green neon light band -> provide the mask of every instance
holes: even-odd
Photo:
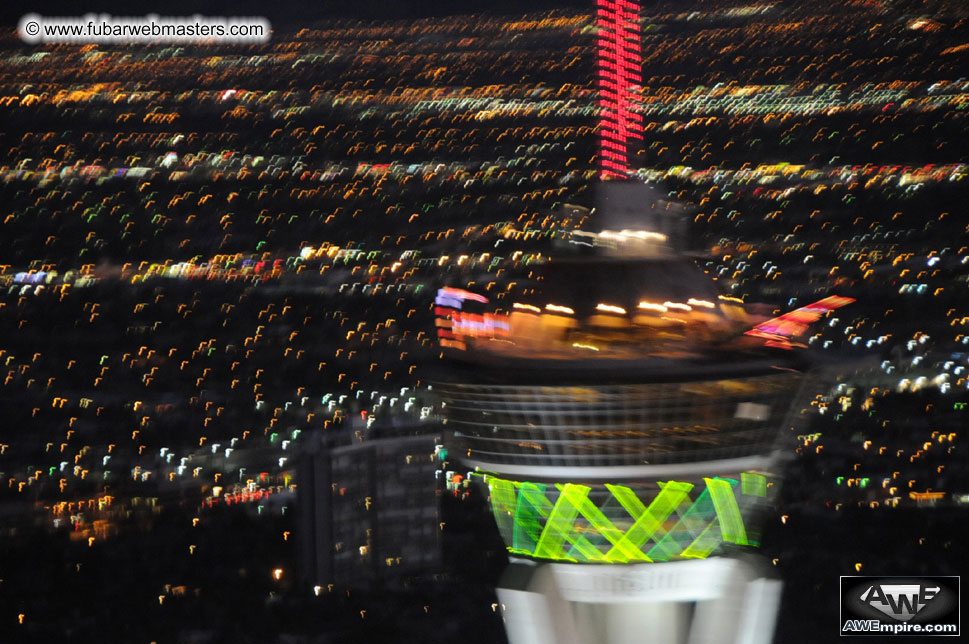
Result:
[[[608,552],[602,555],[603,561],[612,558],[621,558],[628,561],[650,561],[640,548],[628,539],[626,533],[616,527],[610,519],[588,498],[589,488],[585,488],[583,494],[576,498],[579,511],[583,517],[587,519],[612,546]]]
[[[654,487],[608,484],[593,486],[565,483],[555,485],[514,481],[486,476],[493,513],[510,552],[517,554],[558,561],[601,563],[633,563],[709,557],[725,543],[746,546],[757,544],[749,537],[743,514],[766,498],[767,478],[757,473],[743,473],[740,481],[724,478],[704,478],[701,489],[691,482],[675,481],[660,482]]]
[[[562,547],[578,514],[578,507],[575,500],[584,492],[588,494],[589,488],[582,486],[573,486],[569,484],[559,489],[561,493],[549,516],[535,551],[535,556],[543,558],[555,558],[561,556]]]
[[[705,478],[707,489],[710,493],[719,522],[722,536],[724,541],[741,545],[747,545],[746,532],[737,502],[728,480],[722,479],[713,479]]]
[[[675,523],[661,536],[656,535],[655,544],[651,549],[647,551],[647,555],[657,561],[666,561],[684,556],[691,557],[699,556],[690,551],[683,554],[695,540],[703,535],[705,530],[711,522],[714,512],[708,490],[703,488],[695,502],[686,496],[681,499],[674,510],[679,519],[674,518]],[[671,485],[680,486],[684,484],[676,481],[659,484],[665,489]],[[700,547],[699,543],[694,550]]]
[[[490,479],[489,484],[489,490],[492,500],[492,511],[501,534],[508,534],[514,529],[515,515],[511,509],[515,506],[517,497],[514,484],[510,481],[502,479]]]
[[[755,496],[766,497],[767,491],[767,480],[765,476],[760,474],[745,472],[741,474],[742,494]]]
[[[697,558],[702,559],[708,557],[721,543],[715,523],[711,522],[706,526],[698,537],[687,547],[683,551],[681,556],[685,558]]]
[[[518,491],[518,502],[515,514],[513,547],[520,551],[527,552],[535,552],[537,548],[537,543],[542,530],[542,520],[546,519],[546,526],[554,522],[548,520],[552,505],[545,495],[545,486],[528,482],[514,484]]]
[[[688,502],[688,495],[694,486],[689,483],[671,481],[661,485],[660,493],[656,496],[647,509],[630,488],[624,486],[606,484],[606,487],[635,521],[625,537],[641,552],[647,541],[657,535],[666,536],[664,523],[684,502]],[[653,561],[650,555],[646,553],[644,561]],[[610,550],[610,555],[615,556],[620,554]]]

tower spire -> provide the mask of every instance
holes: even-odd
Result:
[[[597,0],[597,79],[599,115],[599,170],[601,179],[625,179],[631,169],[630,159],[637,141],[643,140],[641,114],[633,108],[635,97],[642,85],[640,30],[639,20],[640,6],[638,0]]]

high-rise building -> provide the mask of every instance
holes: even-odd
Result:
[[[635,106],[642,82],[640,30],[639,20],[640,6],[638,1],[626,0],[596,0],[596,14],[597,86],[599,97],[599,157],[600,175],[601,179],[626,178],[631,168],[631,158],[643,137],[641,117]]]
[[[365,440],[330,446],[319,436],[309,438],[299,468],[299,489],[301,520],[300,544],[302,575],[306,581],[328,591],[341,591],[348,588],[372,590],[400,590],[417,581],[426,580],[441,570],[438,467],[434,454],[440,436],[420,428],[416,432],[382,436],[370,436]]]
[[[804,356],[783,340],[784,321],[756,325],[737,299],[724,294],[694,262],[667,246],[668,234],[636,229],[620,208],[617,221],[605,221],[600,231],[573,234],[573,241],[587,249],[584,256],[554,258],[532,271],[534,281],[515,302],[453,288],[440,290],[437,303],[439,335],[452,363],[449,377],[434,387],[446,402],[448,452],[483,486],[511,562],[498,590],[510,643],[561,642],[769,643],[781,585],[756,553],[762,522],[777,492],[778,440],[808,368]],[[661,228],[663,215],[677,209],[639,201]]]

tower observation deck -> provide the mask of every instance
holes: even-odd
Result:
[[[763,338],[743,334],[754,322],[738,299],[722,294],[712,279],[669,244],[669,235],[613,225],[607,219],[598,231],[573,234],[573,241],[593,249],[586,256],[553,258],[537,269],[528,296],[510,302],[456,288],[442,288],[437,298],[438,332],[449,361],[448,375],[433,386],[446,404],[448,451],[483,485],[511,562],[499,592],[511,644],[530,642],[770,642],[780,586],[755,554],[764,513],[770,511],[777,489],[778,438],[806,372],[808,363],[798,351],[771,347]]]

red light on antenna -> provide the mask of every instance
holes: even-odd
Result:
[[[643,140],[640,114],[634,108],[642,82],[638,19],[640,11],[639,3],[632,0],[597,0],[596,18],[597,34],[597,86],[599,94],[600,177],[605,178],[624,178],[630,172],[629,161],[631,154],[628,143],[630,139]]]

